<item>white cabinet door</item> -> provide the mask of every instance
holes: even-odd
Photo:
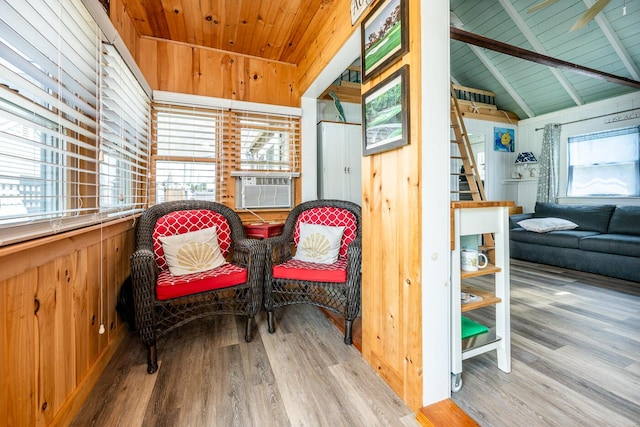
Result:
[[[361,205],[361,125],[330,122],[321,122],[318,127],[318,142],[319,146],[318,155],[319,164],[318,170],[319,198],[349,200]]]

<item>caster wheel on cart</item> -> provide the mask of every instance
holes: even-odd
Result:
[[[461,374],[453,374],[452,372],[451,377],[451,391],[455,393],[456,392],[460,391],[462,387],[462,379]]]

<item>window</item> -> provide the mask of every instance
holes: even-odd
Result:
[[[640,197],[640,126],[569,137],[568,141],[569,163],[568,190],[566,195],[576,197]]]
[[[272,171],[299,172],[300,117],[269,113],[241,111],[227,108],[201,107],[159,103],[153,106],[153,119],[155,140],[152,159],[154,170],[155,203],[184,199],[199,199],[223,202],[234,195],[235,182],[231,171]]]
[[[103,63],[101,85],[100,146],[99,156],[100,166],[99,190],[100,194],[99,205],[101,214],[109,215],[142,210],[148,203],[147,174],[150,152],[150,100],[115,48],[107,44],[103,44]]]
[[[101,31],[80,0],[2,0],[0,7],[0,246],[98,222],[115,213],[140,207],[140,178],[147,176],[144,154],[145,139],[144,120],[148,123],[150,101],[146,101],[146,120],[144,102],[140,102],[139,93],[122,66],[112,67],[119,57],[115,49],[106,46],[104,69],[102,65]],[[117,98],[116,92],[123,90],[129,92]]]
[[[295,117],[259,113],[239,112],[232,112],[233,126],[235,138],[232,139],[232,143],[240,154],[240,170],[282,171],[298,171],[297,163],[298,159],[296,142],[299,138],[299,119]]]

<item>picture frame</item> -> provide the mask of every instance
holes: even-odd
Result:
[[[494,151],[507,152],[515,152],[515,130],[508,128],[494,127]]]
[[[398,148],[409,144],[409,69],[409,65],[405,65],[362,95],[362,113],[363,123],[362,127],[363,137],[363,155],[366,156]]]
[[[365,82],[387,69],[400,57],[409,51],[408,34],[408,28],[409,22],[407,0],[385,0],[380,2],[365,18],[361,23],[361,60],[362,82]]]

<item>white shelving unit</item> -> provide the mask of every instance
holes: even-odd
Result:
[[[467,202],[451,202],[453,221],[453,234],[451,262],[451,361],[451,390],[456,393],[462,386],[462,361],[486,352],[495,350],[497,355],[498,368],[507,373],[511,371],[510,346],[510,307],[509,238],[508,233],[509,207],[513,202],[469,201]],[[462,271],[460,267],[460,237],[467,235],[480,235],[493,232],[495,246],[491,248],[479,248],[487,253],[492,252],[488,266],[473,272]],[[461,320],[463,313],[492,306],[495,310],[495,325],[490,325],[490,331],[462,341]],[[493,289],[475,288],[464,283],[465,278],[493,275]],[[481,296],[483,300],[461,304],[461,290]]]

